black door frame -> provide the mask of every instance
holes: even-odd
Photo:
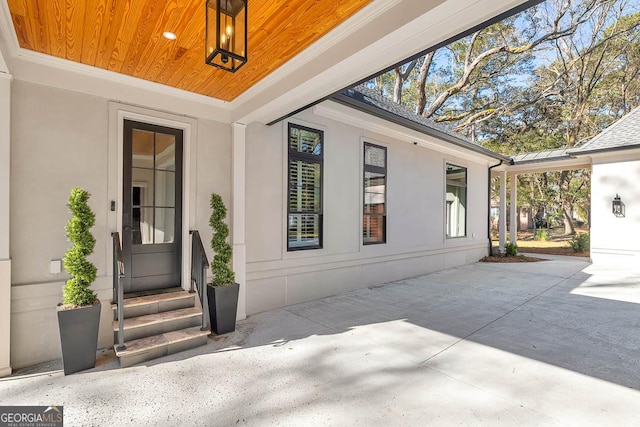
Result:
[[[124,288],[126,292],[178,286],[182,286],[183,256],[182,247],[184,213],[183,208],[183,170],[184,148],[184,129],[153,124],[125,118],[123,128],[123,158],[122,183],[122,235],[123,253],[125,260],[125,271]],[[172,243],[145,245],[133,245],[132,211],[132,189],[133,183],[132,168],[133,129],[175,135],[175,197],[174,238]],[[176,270],[159,285],[152,285],[153,278],[147,281],[134,279],[132,284],[133,263],[134,255],[141,254],[152,254],[158,252],[174,252],[174,257],[172,261]]]

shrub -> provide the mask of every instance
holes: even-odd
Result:
[[[65,227],[67,239],[74,244],[65,254],[63,260],[64,266],[71,276],[63,288],[63,305],[71,307],[78,307],[92,305],[98,301],[96,294],[90,289],[90,285],[96,280],[97,270],[94,264],[87,260],[87,256],[93,253],[96,241],[90,230],[95,223],[95,216],[88,204],[89,194],[85,189],[75,188],[71,192],[68,203],[68,207],[72,216]]]
[[[545,228],[541,228],[543,229],[537,229],[536,231],[535,240],[542,241],[547,241],[548,239],[548,230]]]
[[[233,271],[230,266],[232,258],[232,246],[226,241],[229,234],[229,229],[226,223],[224,222],[227,214],[227,210],[220,195],[214,193],[211,196],[210,204],[212,211],[209,222],[213,232],[213,236],[211,242],[211,246],[214,252],[214,258],[211,266],[213,277],[213,286],[219,286],[232,285],[235,281],[235,276]]]
[[[587,233],[583,233],[575,235],[569,243],[574,252],[584,252],[590,249],[590,236],[588,232]]]
[[[507,242],[505,245],[505,255],[508,256],[516,256],[518,252],[518,248],[516,244],[515,243]]]

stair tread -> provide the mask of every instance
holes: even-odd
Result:
[[[157,313],[134,317],[124,319],[124,329],[128,329],[132,328],[141,327],[148,325],[182,318],[198,316],[202,315],[202,309],[197,305],[196,307],[192,307],[168,311]],[[114,332],[119,330],[118,320],[114,320],[112,323]]]
[[[154,303],[156,302],[167,301],[192,297],[196,294],[183,290],[180,291],[163,293],[159,294],[136,297],[124,299],[123,303],[125,308],[132,307]],[[111,304],[112,308],[116,308],[118,304]]]
[[[116,348],[116,356],[121,357],[136,354],[155,348],[191,339],[209,335],[209,330],[201,331],[199,326],[192,327],[143,338],[138,339],[125,342],[126,349],[118,351]]]

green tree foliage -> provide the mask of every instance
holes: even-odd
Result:
[[[213,286],[221,286],[232,285],[235,281],[235,275],[230,266],[232,258],[232,246],[226,241],[229,234],[229,228],[225,221],[227,214],[227,209],[220,195],[214,193],[211,196],[210,204],[212,211],[209,222],[213,232],[213,236],[211,242],[211,246],[214,252],[214,258],[212,264]]]
[[[90,195],[85,189],[75,188],[71,192],[68,203],[68,207],[72,216],[65,227],[67,239],[74,244],[65,254],[63,260],[64,266],[71,276],[63,288],[63,305],[71,307],[80,307],[95,304],[98,300],[96,295],[89,286],[96,280],[97,270],[94,264],[87,260],[88,256],[93,253],[96,241],[90,231],[91,227],[95,224],[95,216],[88,204]]]
[[[470,139],[506,155],[573,147],[593,137],[640,103],[640,0],[547,0],[538,5],[474,33],[376,78],[375,85],[379,91],[419,114],[448,125]],[[541,209],[557,212],[567,234],[573,234],[573,211],[588,220],[589,186],[590,172],[579,169],[518,177],[518,199],[535,212]]]

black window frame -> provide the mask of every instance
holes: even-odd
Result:
[[[317,129],[289,122],[287,128],[287,150],[288,154],[287,159],[287,214],[285,232],[285,236],[287,248],[287,252],[323,249],[323,204],[324,156],[325,146],[324,131]],[[291,173],[290,169],[292,160],[296,160],[311,163],[319,164],[320,169],[319,206],[319,210],[315,212],[303,211],[291,211]],[[314,245],[295,247],[290,246],[289,233],[289,227],[290,219],[292,214],[311,214],[318,215],[318,244]],[[292,149],[290,140],[291,136],[291,132],[293,128],[319,134],[320,138],[320,155],[300,152]]]
[[[365,141],[363,144],[363,159],[362,186],[363,190],[362,203],[362,244],[366,246],[371,245],[387,244],[387,225],[388,205],[387,201],[388,177],[388,152],[387,147],[382,146]],[[380,174],[384,176],[384,185],[385,189],[384,194],[384,211],[382,214],[372,213],[367,213],[365,208],[366,204],[366,189],[365,185],[367,172],[370,172]],[[382,241],[365,241],[364,237],[365,225],[365,217],[377,216],[382,217]],[[368,165],[366,159],[366,151],[367,146],[374,147],[384,151],[384,167],[372,165]]]
[[[454,163],[445,162],[445,189],[444,193],[445,199],[445,235],[446,239],[455,239],[466,238],[468,233],[467,213],[468,197],[468,167],[458,165]],[[452,166],[464,170],[464,186],[456,184],[458,183],[454,181],[450,185],[465,189],[464,212],[464,235],[458,236],[450,236],[448,233],[449,225],[448,221],[448,217],[446,214],[447,194],[447,190],[449,185],[449,181],[447,178],[447,172],[448,166]]]

